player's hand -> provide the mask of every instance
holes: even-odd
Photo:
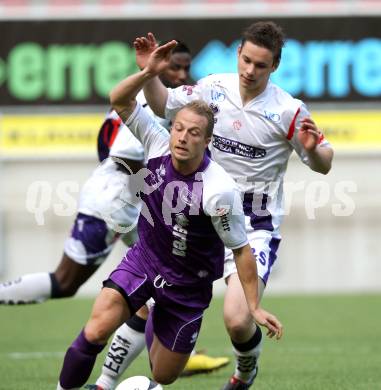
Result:
[[[149,74],[154,76],[158,75],[168,68],[171,58],[171,51],[178,43],[174,40],[173,40],[155,49],[150,55],[148,61],[144,70]]]
[[[278,341],[283,335],[283,327],[279,320],[275,316],[263,309],[259,307],[253,311],[253,316],[256,323],[267,328],[267,334],[271,339],[275,336]]]
[[[161,46],[158,46],[155,38],[152,33],[148,33],[147,37],[136,38],[134,45],[136,52],[136,61],[138,65],[141,69],[145,69],[149,73],[153,75],[157,75],[164,71],[168,67],[170,63],[171,52],[173,48],[177,45],[177,41],[173,40]]]
[[[298,137],[299,141],[303,147],[307,152],[314,150],[319,143],[322,135],[318,128],[314,122],[310,117],[307,117],[302,119],[301,123],[301,127],[298,133]]]
[[[154,35],[149,32],[146,37],[137,37],[134,42],[133,45],[135,49],[136,53],[136,62],[138,66],[141,70],[145,68],[147,64],[149,57],[154,50],[159,46]]]

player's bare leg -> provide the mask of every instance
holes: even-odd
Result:
[[[105,287],[101,291],[96,300],[89,320],[84,329],[72,344],[66,353],[57,388],[58,390],[78,388],[84,385],[90,375],[97,356],[105,346],[109,337],[124,321],[130,317],[130,311],[124,297],[119,292],[112,288]]]
[[[102,368],[102,372],[95,384],[103,390],[113,390],[121,378],[123,374],[131,364],[143,350],[145,346],[145,327],[149,312],[147,306],[143,306],[129,320],[116,330],[113,339],[111,343]],[[187,362],[181,375],[188,376],[210,372],[225,366],[229,363],[229,358],[225,357],[211,357],[203,353],[198,353],[193,351]]]
[[[227,288],[224,303],[224,317],[225,325],[231,339],[233,346],[233,350],[236,360],[236,366],[235,371],[231,379],[223,388],[223,390],[240,390],[248,389],[253,382],[257,374],[258,368],[258,361],[261,350],[261,342],[262,336],[260,328],[256,326],[250,314],[238,275],[236,273],[229,276],[227,283]],[[259,278],[259,292],[261,298],[265,287],[263,281]]]
[[[173,383],[176,380],[183,370],[190,355],[171,351],[164,347],[157,337],[153,334],[153,342],[149,352],[150,360],[152,368],[152,375],[154,380],[159,383],[166,385]]]
[[[5,304],[23,304],[40,303],[52,298],[53,299],[73,296],[81,285],[98,269],[98,266],[92,265],[81,265],[72,260],[68,255],[64,253],[60,263],[54,273],[43,272],[24,275],[13,281],[0,284],[0,303]]]

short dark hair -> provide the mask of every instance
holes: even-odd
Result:
[[[172,50],[172,54],[177,53],[186,53],[191,54],[190,50],[187,45],[184,42],[177,40],[176,39],[177,43],[176,47]]]
[[[180,53],[186,53],[191,54],[190,50],[187,45],[183,42],[176,39],[175,40],[177,41],[177,45],[172,49],[171,54]],[[173,40],[166,40],[160,42],[160,46],[161,46]]]
[[[278,65],[281,59],[282,48],[285,43],[285,35],[281,27],[273,22],[269,21],[261,21],[252,24],[243,31],[241,44],[242,48],[244,44],[247,40],[248,41],[254,44],[268,49],[272,52],[274,60],[274,65]]]
[[[206,136],[207,137],[211,137],[213,132],[214,124],[214,115],[212,110],[208,105],[207,103],[202,100],[196,99],[198,100],[194,100],[182,107],[182,109],[187,109],[207,119]]]

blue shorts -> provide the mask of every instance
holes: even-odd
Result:
[[[140,258],[140,252],[134,246],[119,265],[111,274],[109,279],[119,287],[119,291],[124,295],[132,313],[136,312],[151,297],[156,301],[152,313],[153,329],[155,334],[166,348],[172,351],[186,354],[192,352],[200,330],[204,310],[208,307],[212,297],[212,283],[188,286],[181,286],[168,283],[153,266],[147,266]],[[107,285],[107,281],[103,282]]]

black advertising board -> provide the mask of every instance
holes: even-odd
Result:
[[[134,38],[152,31],[162,40],[176,38],[187,43],[193,54],[192,76],[196,80],[210,73],[225,72],[234,72],[236,67],[236,52],[242,30],[255,19],[186,19],[182,20],[138,20],[0,21],[0,105],[62,105],[107,104],[108,92],[118,80],[135,71],[134,56],[132,45]],[[295,96],[310,102],[375,102],[381,100],[381,17],[317,17],[313,18],[282,18],[272,19],[283,27],[288,38],[280,68],[272,75],[275,81]]]

